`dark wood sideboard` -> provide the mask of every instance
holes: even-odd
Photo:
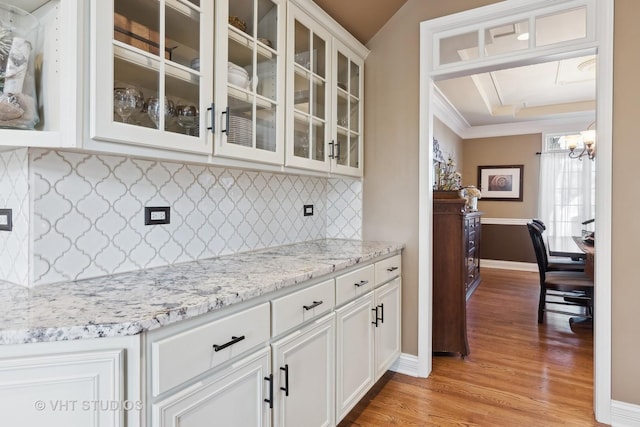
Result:
[[[479,252],[481,232],[481,212],[465,212],[465,199],[434,199],[433,212],[433,352],[460,353],[463,357],[469,354],[469,349],[466,330],[466,302],[481,282]]]

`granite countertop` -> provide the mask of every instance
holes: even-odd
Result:
[[[181,264],[70,282],[38,286],[31,288],[0,282],[0,344],[13,344],[133,335],[209,312],[318,277],[401,250],[403,245],[399,243],[328,239],[300,243]]]

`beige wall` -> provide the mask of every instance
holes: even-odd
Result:
[[[368,239],[384,239],[405,242],[403,281],[403,352],[417,355],[418,195],[419,22],[429,19],[496,2],[489,0],[462,0],[440,1],[409,0],[367,45],[372,51],[366,63],[366,138],[364,192],[364,237]],[[612,302],[613,341],[612,346],[613,367],[612,390],[614,399],[640,405],[640,367],[637,362],[640,351],[640,322],[636,321],[640,296],[640,285],[634,265],[639,234],[635,226],[640,208],[640,198],[629,196],[628,186],[640,180],[640,146],[637,142],[637,118],[640,114],[640,86],[637,82],[637,70],[640,65],[640,50],[637,46],[640,35],[640,26],[636,23],[640,13],[640,3],[636,0],[615,0],[614,95],[613,197]]]
[[[514,165],[523,165],[523,202],[509,201],[491,201],[479,200],[478,205],[479,210],[484,212],[484,216],[490,218],[533,218],[537,216],[537,203],[539,180],[539,156],[535,154],[541,149],[541,134],[524,135],[473,139],[465,140],[463,145],[464,161],[462,172],[464,185],[478,185],[477,178],[477,166]]]
[[[612,399],[640,405],[640,324],[637,320],[640,306],[640,282],[637,271],[637,251],[640,234],[637,227],[640,210],[640,197],[629,197],[629,184],[640,181],[640,145],[638,141],[638,118],[640,114],[640,88],[637,71],[640,66],[640,52],[638,45],[640,38],[640,27],[637,22],[640,15],[640,3],[636,0],[615,0],[613,136],[613,179],[612,282]]]
[[[419,22],[492,3],[496,0],[462,0],[440,1],[409,0],[372,39],[367,45],[371,51],[365,63],[365,130],[366,140],[363,190],[364,194],[363,235],[365,239],[401,241],[406,245],[403,255],[403,313],[402,326],[403,352],[416,355],[418,330],[418,221],[419,91]]]

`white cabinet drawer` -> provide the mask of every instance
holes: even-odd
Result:
[[[392,257],[391,257],[375,263],[375,285],[377,286],[390,280],[393,278],[401,276],[401,255],[397,255]]]
[[[374,265],[367,266],[336,278],[336,305],[338,306],[348,301],[363,295],[373,289],[374,283]]]
[[[335,295],[334,280],[331,279],[310,287],[276,299],[272,300],[272,335],[276,336],[296,326],[323,314],[330,312],[333,308],[335,304]]]
[[[151,343],[152,361],[152,378],[153,396],[158,395],[179,384],[229,360],[262,343],[266,343],[270,337],[269,319],[270,309],[268,302],[260,305],[181,333]]]

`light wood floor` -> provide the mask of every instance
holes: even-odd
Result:
[[[388,372],[359,404],[342,422],[339,426],[385,426],[389,425],[412,426],[597,426],[593,416],[593,338],[590,330],[575,333],[570,330],[567,316],[547,313],[545,325],[537,325],[538,278],[537,273],[482,269],[483,282],[468,302],[468,336],[471,353],[466,359],[455,356],[434,356],[432,375],[426,379]]]

